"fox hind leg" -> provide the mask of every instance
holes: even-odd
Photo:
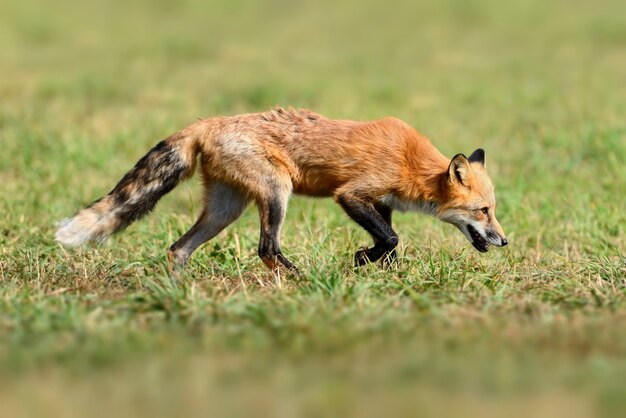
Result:
[[[291,186],[289,182],[289,186],[281,184],[272,185],[269,189],[272,190],[269,196],[260,197],[257,202],[259,210],[261,227],[258,254],[261,259],[267,267],[274,271],[278,269],[281,265],[294,274],[299,274],[298,270],[282,253],[280,242],[280,234],[282,226],[286,213],[288,200],[291,192]]]
[[[209,184],[206,196],[204,209],[193,227],[169,248],[168,253],[168,257],[170,272],[185,265],[193,252],[201,245],[214,237],[226,227],[237,219],[244,211],[249,201],[240,191],[231,186],[218,182]]]

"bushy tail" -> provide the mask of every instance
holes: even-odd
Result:
[[[182,131],[162,141],[153,148],[126,174],[109,194],[97,200],[71,218],[61,221],[55,236],[56,240],[64,245],[75,246],[91,241],[102,242],[110,235],[126,227],[152,210],[162,196],[169,192],[181,181],[191,176],[194,171],[198,148],[195,136],[186,131]]]

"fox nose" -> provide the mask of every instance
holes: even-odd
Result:
[[[508,240],[505,238],[501,238],[501,246],[505,246],[508,245]]]

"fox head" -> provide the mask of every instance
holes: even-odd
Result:
[[[464,154],[458,154],[451,160],[443,188],[445,196],[444,203],[439,207],[438,217],[445,222],[451,223],[459,229],[478,251],[487,252],[489,244],[501,247],[509,244],[504,232],[496,218],[496,202],[494,188],[490,179],[487,175],[484,150],[478,149],[467,158]]]

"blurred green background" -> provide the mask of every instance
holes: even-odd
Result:
[[[0,416],[152,415],[374,416],[389,415],[561,416],[624,415],[626,394],[626,238],[626,13],[621,1],[367,1],[315,2],[288,1],[9,1],[0,5]],[[372,119],[394,114],[428,136],[446,156],[485,147],[489,170],[498,190],[498,215],[512,245],[479,256],[456,230],[419,214],[395,215],[394,222],[402,239],[400,265],[389,272],[373,266],[355,272],[350,267],[353,252],[369,240],[331,201],[293,198],[283,234],[285,253],[306,271],[302,279],[271,276],[256,257],[258,223],[255,208],[195,255],[182,283],[172,283],[165,273],[165,249],[192,224],[200,205],[200,183],[194,179],[165,197],[153,215],[101,246],[68,251],[53,243],[54,223],[110,190],[115,183],[154,143],[202,116],[260,111],[276,105],[306,107],[333,118]]]

